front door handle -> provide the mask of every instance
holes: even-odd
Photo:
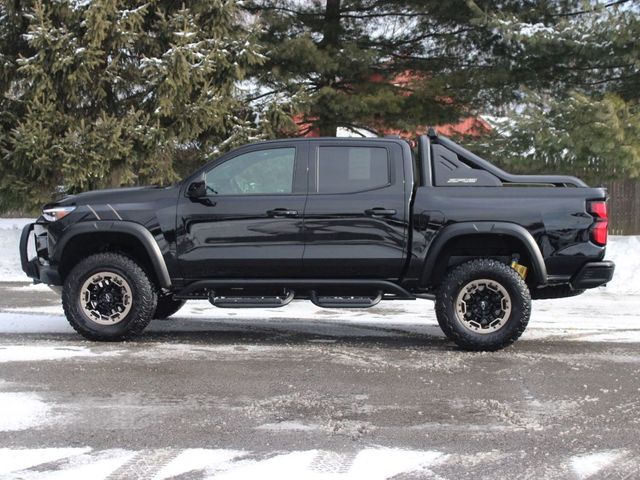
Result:
[[[278,208],[271,210],[269,210],[265,213],[270,217],[289,217],[298,215],[298,211],[296,210],[292,210],[284,208]]]
[[[394,209],[388,209],[377,207],[378,208],[374,208],[365,210],[365,214],[372,217],[391,216],[395,215],[398,212]]]

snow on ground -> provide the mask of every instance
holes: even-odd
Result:
[[[0,432],[23,430],[35,427],[46,422],[51,408],[35,394],[22,392],[0,392]],[[0,470],[2,464],[0,461]]]
[[[287,307],[276,309],[217,309],[205,301],[190,301],[169,321],[155,321],[146,329],[151,332],[192,331],[282,330],[286,332],[337,338],[358,336],[381,337],[416,334],[443,337],[437,324],[432,302],[424,300],[384,302],[370,309],[321,309],[306,301],[295,301]],[[520,341],[536,340],[631,342],[640,343],[640,296],[629,294],[611,294],[604,288],[575,297],[561,299],[534,301],[531,319],[528,327]],[[74,333],[64,317],[61,305],[12,308],[0,311],[0,333]],[[61,351],[52,349],[33,353],[42,357],[89,356],[90,352],[81,349]],[[0,361],[17,361],[22,354],[18,349],[4,352],[0,348]]]
[[[74,448],[0,449],[0,473],[3,479],[39,480],[44,479],[84,479],[147,478],[155,480],[164,480],[172,478],[207,478],[223,480],[258,478],[336,480],[382,480],[399,477],[416,478],[443,478],[435,473],[435,469],[454,462],[477,462],[473,455],[450,455],[434,450],[408,450],[378,447],[368,448],[352,453],[341,453],[324,450],[304,450],[263,454],[247,451],[216,449],[168,449],[134,451],[120,449],[94,450],[88,447]],[[588,479],[629,460],[629,452],[622,450],[609,450],[583,454],[571,457],[566,462],[570,472],[565,478]],[[544,475],[539,478],[553,478]]]
[[[624,455],[623,451],[606,451],[576,456],[571,459],[571,466],[573,471],[579,479],[585,479],[591,477],[606,467],[610,466]]]
[[[217,449],[201,449],[141,451],[111,450],[93,451],[89,448],[47,448],[43,449],[0,449],[0,474],[6,479],[17,479],[21,480],[87,478],[95,479],[112,478],[147,478],[158,480],[182,477],[213,478],[223,480],[242,480],[250,478],[277,478],[281,480],[315,479],[320,480],[327,479],[384,480],[403,474],[429,475],[429,467],[447,460],[448,456],[436,451],[422,451],[387,448],[366,448],[354,454],[346,454],[321,450],[308,450],[277,453],[260,457],[251,452]]]
[[[2,448],[0,451],[0,474],[6,474],[18,471],[35,466],[40,464],[52,462],[68,457],[81,454],[90,451],[90,448],[52,448],[30,449],[14,449]]]
[[[50,292],[51,288],[45,284],[25,284],[27,285],[11,286],[6,289],[10,291],[21,292],[25,291],[28,292]]]
[[[78,357],[83,357],[98,356],[94,353],[90,349],[85,347],[67,346],[62,347],[35,345],[0,345],[0,363],[10,362],[31,361],[57,360]],[[103,352],[100,356],[104,356]]]
[[[163,480],[181,476],[195,470],[207,470],[211,473],[216,470],[221,471],[230,469],[230,462],[247,454],[245,452],[234,450],[189,449],[183,451],[174,458],[157,473],[153,480]]]

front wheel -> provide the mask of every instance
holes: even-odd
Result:
[[[438,291],[435,304],[437,320],[445,335],[463,349],[472,350],[494,351],[508,346],[521,336],[529,322],[531,302],[530,292],[526,284],[517,272],[504,263],[490,259],[476,259],[457,266],[446,275]]]
[[[114,253],[98,253],[90,256],[79,262],[66,277],[62,297],[63,307],[68,321],[75,330],[87,339],[103,341],[117,341],[124,340],[141,333],[150,321],[155,311],[157,299],[156,289],[142,267],[129,257]]]

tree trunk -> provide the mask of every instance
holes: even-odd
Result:
[[[337,122],[327,122],[326,120],[323,122],[318,124],[318,132],[321,137],[335,137],[337,133]]]
[[[329,48],[337,50],[340,44],[341,16],[341,0],[327,0],[325,12],[324,34],[321,44],[321,48]],[[332,118],[325,117],[318,119],[317,124],[320,136],[327,137],[331,137],[336,136],[337,130],[337,124],[335,116],[331,115]],[[321,86],[333,87],[334,79],[328,76],[320,81]]]
[[[324,47],[331,46],[336,46],[339,44],[340,28],[340,18],[341,0],[327,0],[325,15],[325,21],[324,34],[322,44]]]

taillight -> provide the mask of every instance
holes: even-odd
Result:
[[[605,201],[594,201],[589,203],[589,211],[594,217],[594,224],[591,229],[591,240],[595,243],[602,246],[606,245],[608,237],[608,219],[607,206]]]

